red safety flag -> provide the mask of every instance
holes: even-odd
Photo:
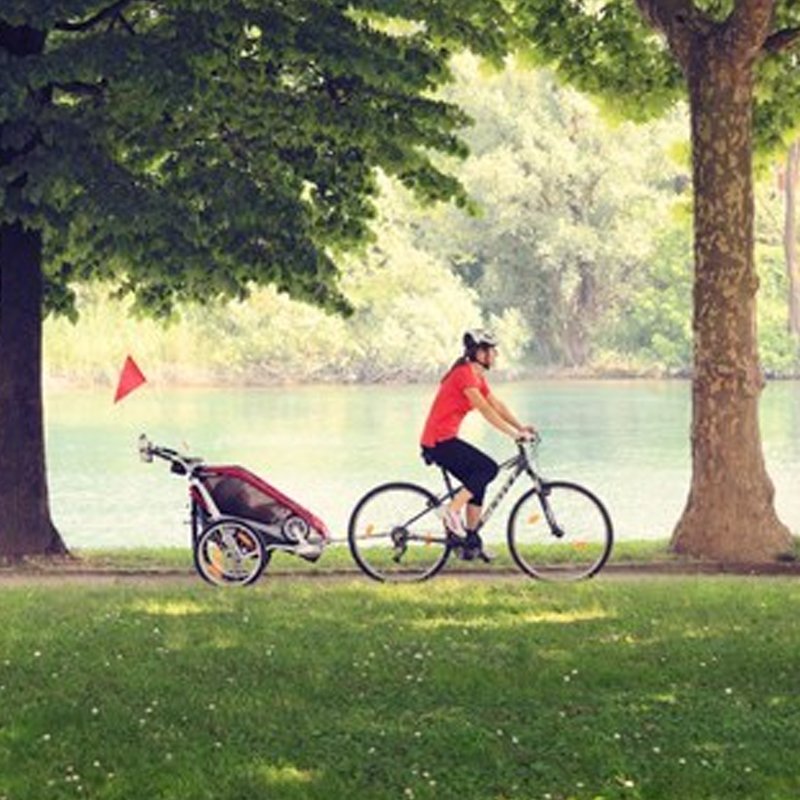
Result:
[[[129,354],[126,359],[120,375],[114,399],[114,403],[118,402],[141,385],[146,382],[146,378],[132,357]]]

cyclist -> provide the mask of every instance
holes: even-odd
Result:
[[[476,530],[480,521],[486,487],[498,474],[498,465],[493,459],[474,446],[458,438],[459,427],[467,413],[476,408],[496,428],[514,439],[529,438],[535,434],[535,427],[521,424],[508,408],[490,391],[485,374],[496,362],[498,341],[492,332],[481,329],[471,329],[463,334],[464,352],[442,379],[426,421],[421,439],[423,456],[427,463],[435,463],[455,476],[464,486],[442,510],[443,523],[453,544],[460,546],[461,557],[468,560],[478,557],[488,561],[492,557],[484,551],[481,539]],[[461,513],[466,505],[466,514],[463,522]]]

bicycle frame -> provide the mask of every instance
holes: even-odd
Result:
[[[517,442],[519,453],[499,465],[499,471],[512,471],[505,482],[495,493],[483,512],[476,528],[476,533],[480,531],[493,515],[515,483],[523,474],[527,474],[531,479],[536,490],[542,492],[542,480],[535,468],[535,448],[537,442]],[[440,467],[447,491],[438,497],[435,505],[407,521],[407,525],[412,524],[455,495],[463,488],[462,483],[454,486],[450,475],[445,468]],[[550,515],[549,510],[545,505],[545,512],[549,522],[553,524]]]

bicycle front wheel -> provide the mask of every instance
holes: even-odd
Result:
[[[194,560],[197,571],[207,582],[220,586],[242,586],[250,584],[258,579],[270,559],[270,553],[266,550],[259,534],[249,525],[240,520],[232,519],[220,519],[206,527],[200,534],[194,549]]]
[[[509,549],[517,565],[525,572],[535,578],[553,581],[572,581],[591,577],[599,571],[608,559],[613,543],[613,529],[609,514],[599,499],[584,487],[566,482],[551,482],[530,490],[519,499],[509,517],[507,536]]]
[[[351,553],[358,566],[371,578],[381,581],[418,581],[432,577],[444,566],[449,554],[443,523],[433,511],[440,503],[431,492],[417,485],[408,483],[392,483],[379,486],[367,493],[358,503],[351,514],[348,530],[348,541]]]

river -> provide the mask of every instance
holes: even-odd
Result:
[[[438,472],[423,465],[418,456],[417,438],[434,386],[312,386],[260,389],[169,389],[147,384],[115,406],[110,391],[49,391],[45,398],[51,502],[54,520],[71,547],[179,546],[187,543],[185,480],[170,474],[163,463],[143,464],[137,458],[136,439],[144,431],[157,443],[190,450],[210,462],[244,465],[323,518],[337,537],[344,536],[350,510],[360,495],[375,483],[401,479],[436,485]],[[610,509],[619,539],[668,537],[685,504],[690,475],[689,439],[690,385],[681,381],[549,381],[496,384],[495,391],[521,418],[536,425],[544,435],[539,464],[543,475],[579,481],[597,493]],[[800,382],[769,383],[761,404],[761,426],[768,469],[776,486],[776,503],[780,516],[795,532],[800,529]],[[463,435],[502,460],[512,453],[508,441],[473,414],[466,422]],[[490,526],[490,538],[503,535],[503,514]]]

